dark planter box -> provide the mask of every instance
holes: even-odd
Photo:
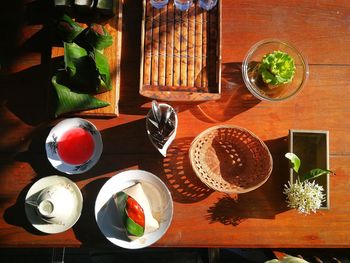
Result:
[[[300,158],[301,164],[299,174],[303,174],[307,172],[312,169],[318,168],[325,169],[329,170],[329,131],[303,130],[290,130],[289,135],[289,151],[295,154]],[[315,179],[315,182],[320,185],[323,186],[325,195],[325,200],[322,204],[321,209],[330,209],[329,182],[329,175],[324,175]],[[298,175],[295,173],[293,169],[290,169],[290,179],[293,183],[296,180]]]

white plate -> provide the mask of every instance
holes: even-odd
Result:
[[[158,177],[151,173],[140,170],[129,170],[115,175],[107,181],[101,189],[97,197],[95,205],[95,217],[98,225],[101,231],[109,241],[118,246],[130,249],[137,249],[149,246],[158,241],[166,232],[172,220],[173,212],[173,204],[170,192],[163,182]],[[138,182],[141,183],[144,191],[150,203],[153,216],[157,219],[160,225],[159,229],[151,233],[148,233],[138,239],[131,241],[127,239],[124,228],[117,215],[117,210],[112,201],[112,196],[116,193],[121,191],[133,185]]]
[[[101,156],[103,147],[101,135],[95,126],[90,122],[86,120],[79,118],[70,118],[62,121],[52,128],[46,140],[46,144],[45,145],[46,149],[47,157],[51,164],[58,170],[67,174],[80,174],[87,171],[93,167],[97,162]],[[92,136],[95,144],[94,151],[92,156],[89,160],[82,164],[78,165],[73,165],[65,163],[59,156],[57,152],[57,143],[62,135],[67,131],[73,128],[77,128],[78,127],[82,128],[89,131]]]
[[[69,179],[61,176],[54,175],[52,176],[44,177],[39,180],[32,185],[27,194],[25,200],[25,210],[27,218],[34,227],[42,232],[50,234],[60,233],[65,231],[72,227],[77,221],[80,217],[83,205],[83,199],[80,190],[76,184]],[[35,201],[40,192],[47,187],[57,185],[62,183],[68,184],[73,191],[74,201],[74,207],[75,205],[74,213],[68,216],[64,225],[52,223],[48,223],[42,220],[38,214],[35,207],[27,203],[27,201]]]

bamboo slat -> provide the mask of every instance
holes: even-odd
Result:
[[[167,24],[167,35],[166,39],[167,43],[166,48],[166,86],[170,86],[174,85],[173,80],[174,50],[174,6],[172,5],[168,5],[167,10],[167,19],[168,17]]]
[[[144,53],[144,59],[143,76],[143,80],[145,84],[150,85],[151,83],[151,68],[152,48],[152,43],[153,19],[153,15],[148,15],[152,13],[152,7],[150,3],[148,3],[146,7],[146,11],[147,19],[145,23],[145,32]]]
[[[159,81],[158,84],[163,86],[165,85],[166,71],[166,49],[167,39],[166,41],[167,35],[167,8],[165,7],[161,9],[160,8],[160,13],[159,38],[159,60],[158,77]]]
[[[181,17],[182,17],[181,25],[180,46],[181,47],[180,56],[181,65],[180,70],[180,86],[187,86],[187,66],[188,46],[188,20],[189,15],[188,11],[182,11]]]
[[[182,17],[181,15],[181,11],[175,8],[174,13],[174,50],[173,57],[174,57],[173,61],[174,65],[173,70],[173,80],[174,86],[180,86],[180,64],[181,48],[181,44],[180,40],[181,36],[181,21]]]
[[[195,17],[196,11],[195,13],[196,8],[194,4],[189,10],[188,29],[188,37],[187,56],[188,54],[187,61],[188,66],[187,71],[187,85],[190,86],[194,86],[194,75],[195,47]]]
[[[195,21],[195,85],[198,89],[199,88],[201,87],[202,75],[202,26],[202,12],[199,6],[200,5],[196,5],[196,11],[195,9],[196,14]]]
[[[154,17],[152,25],[153,26],[152,35],[152,52],[151,81],[152,85],[158,85],[159,80],[158,76],[159,60],[159,34],[160,28],[159,30],[160,24],[160,10],[155,8],[153,8],[153,17]]]
[[[171,0],[167,6],[160,9],[151,8],[150,0],[144,0],[144,14],[142,28],[142,41],[141,72],[140,93],[145,96],[157,99],[190,101],[195,100],[211,100],[220,98],[221,91],[220,86],[220,67],[216,67],[221,64],[221,41],[219,32],[221,32],[221,3],[210,12],[205,11],[199,7],[198,0],[186,11],[181,11],[175,8]]]

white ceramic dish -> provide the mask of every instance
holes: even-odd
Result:
[[[27,194],[25,200],[25,209],[26,215],[30,223],[37,229],[42,232],[50,234],[60,233],[65,231],[72,227],[77,221],[80,217],[83,205],[83,198],[79,188],[76,184],[69,179],[61,176],[54,175],[52,176],[44,177],[39,180],[32,185]],[[72,191],[74,209],[72,209],[72,213],[67,213],[67,216],[64,221],[64,224],[50,223],[46,222],[40,217],[36,207],[30,204],[31,202],[35,202],[38,196],[42,190],[59,184],[63,184],[67,188]]]
[[[103,148],[102,139],[100,134],[96,127],[90,122],[86,120],[79,118],[70,118],[62,121],[52,128],[46,140],[46,144],[45,145],[46,149],[47,157],[51,164],[58,170],[67,174],[80,174],[87,171],[93,167],[99,159],[102,153]],[[57,150],[58,143],[63,135],[68,131],[74,128],[82,128],[89,132],[92,136],[94,143],[94,151],[90,159],[83,163],[75,165],[69,164],[63,161],[60,157]]]
[[[163,182],[158,177],[151,173],[140,170],[129,170],[115,175],[107,181],[101,189],[97,197],[95,205],[95,217],[98,225],[101,231],[110,242],[120,247],[131,249],[137,249],[149,246],[158,241],[166,232],[171,223],[173,214],[173,203],[170,192]],[[125,189],[133,185],[138,182],[141,183],[144,191],[150,203],[153,216],[157,219],[160,225],[159,229],[153,232],[145,234],[145,235],[135,240],[130,241],[126,236],[125,231],[118,217],[116,208],[113,201],[112,196],[116,193]]]

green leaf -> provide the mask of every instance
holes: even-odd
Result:
[[[301,175],[300,178],[302,182],[307,180],[311,180],[323,175],[328,174],[333,174],[333,172],[329,170],[325,170],[318,168],[310,170],[308,173]]]
[[[70,81],[72,85],[76,89],[86,92],[91,93],[101,93],[112,89],[110,74],[109,64],[107,58],[97,50],[91,51],[87,51],[83,48],[79,46],[75,43],[64,43],[64,58],[66,70],[70,77]]]
[[[286,153],[285,156],[288,160],[289,159],[293,166],[294,167],[292,167],[295,172],[298,173],[301,163],[301,162],[298,156],[293,153]]]
[[[105,48],[109,47],[113,43],[113,39],[112,37],[103,25],[101,25],[93,23],[85,32],[86,40],[92,47],[98,50],[102,50]]]
[[[64,14],[58,21],[57,28],[58,33],[63,41],[66,42],[73,42],[73,41],[83,30],[83,28],[78,24],[72,20],[69,16]]]
[[[100,83],[98,93],[106,91],[112,89],[109,64],[107,59],[104,55],[99,52],[95,50],[94,53],[95,61],[97,69],[98,70]]]
[[[144,232],[144,228],[135,222],[129,217],[126,217],[125,226],[127,230],[127,232],[131,235],[136,236],[138,237],[143,236]]]
[[[64,42],[64,59],[65,67],[68,73],[71,77],[75,76],[77,73],[77,68],[82,67],[84,67],[85,62],[84,64],[83,58],[87,56],[88,55],[87,51],[83,48],[74,43],[68,43]]]
[[[116,195],[116,205],[119,213],[120,213],[123,220],[127,217],[127,214],[125,210],[126,204],[126,202],[128,195],[123,192],[118,192]]]
[[[109,105],[109,103],[105,102],[87,94],[73,92],[66,86],[58,83],[60,79],[60,75],[58,74],[53,76],[51,81],[56,91],[58,99],[57,106],[55,113],[56,117],[62,114],[72,112],[91,109],[99,108],[104,107]]]
[[[128,215],[126,209],[126,203],[128,196],[126,193],[122,192],[118,192],[116,195],[116,204],[118,211],[120,214],[123,220],[126,231],[127,229],[128,234],[135,236],[142,236],[144,233],[144,228],[132,220]]]
[[[275,51],[272,53],[266,54],[263,58],[261,63],[259,67],[259,71],[261,75],[264,82],[268,84],[275,85],[279,85],[289,83],[291,82],[294,76],[296,68],[292,57],[286,53],[279,51]]]

